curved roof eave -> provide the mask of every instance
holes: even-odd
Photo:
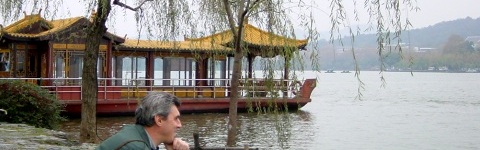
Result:
[[[126,42],[116,46],[117,50],[134,50],[157,51],[166,51],[171,50],[187,52],[200,52],[204,53],[217,52],[223,52],[227,53],[233,49],[219,45],[200,43],[196,42],[184,41],[162,41],[140,40],[126,40],[124,41]]]
[[[246,24],[244,32],[245,34],[243,40],[245,43],[249,43],[254,45],[269,46],[277,47],[288,46],[295,46],[301,49],[307,45],[309,39],[299,40],[290,38],[279,35],[262,30],[249,24]],[[185,38],[186,41],[204,42],[208,43],[208,42],[216,44],[220,44],[226,46],[233,41],[233,37],[230,30],[226,30],[221,32],[207,36],[198,38]]]
[[[3,34],[9,36],[3,36],[10,39],[19,40],[49,40],[52,35],[65,31],[76,24],[85,24],[89,22],[89,20],[83,16],[75,17],[70,18],[47,21],[38,15],[30,15],[21,20],[14,23],[3,29]],[[49,30],[35,34],[23,33],[14,33],[24,27],[21,26],[28,26],[28,23],[34,23],[39,20],[43,20],[48,23],[51,28]],[[122,43],[126,40],[118,36],[107,31],[103,36],[105,38],[110,39],[118,43]],[[32,21],[26,20],[32,18],[32,17],[37,19]]]

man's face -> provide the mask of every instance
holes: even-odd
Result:
[[[173,141],[176,136],[176,131],[180,128],[182,127],[180,119],[180,113],[178,109],[175,105],[171,105],[171,110],[167,119],[163,120],[162,119],[162,124],[160,132],[161,132],[161,136],[163,137],[164,141],[164,143],[173,143]]]

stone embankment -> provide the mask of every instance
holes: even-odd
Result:
[[[28,125],[22,124],[12,124],[0,122],[0,149],[3,150],[31,149],[59,150],[91,150],[95,149],[97,145],[93,144],[86,144],[88,143],[81,144],[76,141],[70,140],[72,136],[70,136],[66,133],[58,131],[41,128],[36,128]]]

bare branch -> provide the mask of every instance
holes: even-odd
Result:
[[[242,13],[242,17],[244,17],[251,12],[250,10],[257,6],[257,5],[261,3],[261,0],[255,0],[254,2],[250,4],[251,1],[248,1],[247,4],[246,10],[245,10],[243,15]]]
[[[121,2],[118,0],[114,0],[113,3],[115,5],[116,5],[129,9],[133,11],[137,11],[145,2],[150,1],[154,1],[152,0],[144,0],[144,1],[140,3],[140,5],[134,8],[126,4]]]
[[[238,36],[235,31],[235,24],[233,18],[233,14],[231,9],[229,5],[227,4],[229,4],[228,0],[223,0],[224,6],[227,14],[227,18],[229,23],[230,28],[234,36],[235,39]]]

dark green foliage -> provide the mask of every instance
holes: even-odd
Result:
[[[0,108],[5,110],[9,113],[6,115],[2,113],[1,116],[0,121],[3,121],[13,123],[25,123],[37,127],[52,129],[58,126],[59,123],[65,119],[60,116],[61,109],[62,109],[61,105],[54,95],[50,94],[48,90],[40,88],[39,86],[21,81],[4,80],[0,80],[0,88],[3,90],[0,90]]]

